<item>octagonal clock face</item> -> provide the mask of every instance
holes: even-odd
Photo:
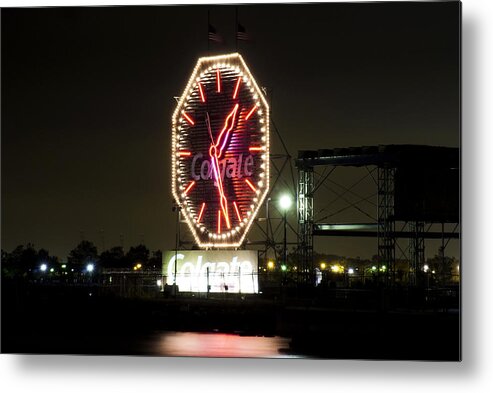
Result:
[[[269,186],[269,107],[262,93],[239,53],[220,56],[206,57],[199,60],[181,97],[172,118],[172,189],[175,200],[180,205],[187,223],[198,245],[205,248],[218,247],[237,247],[241,245],[267,193]]]

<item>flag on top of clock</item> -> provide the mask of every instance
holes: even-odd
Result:
[[[218,42],[218,43],[223,42],[222,37],[218,34],[217,33],[215,27],[210,24],[209,23],[208,32],[208,39],[209,41]]]
[[[248,41],[250,40],[250,36],[249,35],[246,31],[245,27],[239,23],[238,22],[236,38],[237,40]]]

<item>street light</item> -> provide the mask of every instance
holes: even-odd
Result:
[[[285,195],[282,195],[279,201],[280,206],[281,210],[286,211],[291,207],[292,203],[291,196],[287,194],[283,194]]]
[[[292,204],[292,200],[290,195],[289,194],[285,194],[280,197],[279,202],[280,208],[283,212],[284,224],[284,264],[287,264],[287,212],[289,208],[290,208]]]

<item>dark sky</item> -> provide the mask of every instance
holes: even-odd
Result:
[[[19,244],[31,242],[63,258],[84,237],[102,247],[102,230],[106,248],[123,243],[126,248],[144,241],[152,249],[174,248],[174,217],[171,211],[170,172],[170,118],[176,104],[173,97],[180,95],[198,58],[207,54],[207,17],[209,9],[211,22],[227,41],[223,46],[213,45],[210,53],[236,52],[234,37],[235,6],[134,6],[130,7],[2,9],[2,132],[1,136],[2,172],[2,248],[9,251]],[[261,86],[267,86],[271,90],[272,115],[291,154],[296,157],[297,150],[383,144],[422,144],[458,147],[460,142],[459,103],[459,36],[460,10],[457,2],[373,3],[301,5],[251,5],[238,7],[239,19],[254,40],[241,44],[239,49]],[[323,250],[350,256],[369,256],[376,253],[375,241],[323,240]],[[273,142],[273,152],[281,152],[280,144]]]

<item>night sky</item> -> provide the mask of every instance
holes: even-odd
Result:
[[[171,115],[176,105],[173,97],[181,94],[198,57],[208,54],[207,29],[208,10],[211,23],[225,39],[224,45],[211,44],[210,54],[235,52],[235,6],[134,6],[130,7],[2,9],[2,128],[1,132],[2,178],[2,248],[10,252],[16,245],[31,242],[62,258],[83,238],[94,241],[100,252],[104,239],[105,249],[123,243],[125,248],[144,242],[151,249],[171,249],[175,245],[174,217],[170,187],[170,157]],[[260,85],[269,88],[273,118],[292,156],[296,158],[298,150],[384,144],[420,144],[460,147],[459,41],[460,5],[456,2],[425,2],[303,5],[251,5],[238,7],[239,20],[253,39],[247,43],[240,43],[239,49]],[[354,241],[337,239],[323,239],[321,250],[343,255],[368,257],[376,253],[376,240]],[[282,152],[281,145],[273,140],[272,152]],[[450,252],[458,256],[457,240]],[[295,212],[289,218],[295,226]]]

